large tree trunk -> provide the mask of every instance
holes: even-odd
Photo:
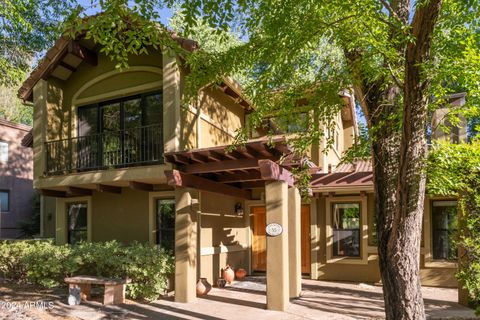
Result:
[[[415,41],[407,45],[405,56],[405,77],[403,97],[404,99],[399,173],[397,182],[396,209],[386,249],[381,255],[387,262],[384,267],[388,270],[381,273],[389,278],[382,280],[390,282],[388,286],[384,286],[385,296],[389,296],[386,312],[388,319],[425,319],[425,314],[419,275],[420,250],[426,179],[424,169],[427,147],[425,133],[427,114],[428,96],[427,91],[429,83],[427,74],[423,70],[424,63],[429,59],[431,40],[435,24],[441,8],[442,0],[431,0],[426,5],[418,6],[411,25]],[[384,249],[385,243],[380,246]]]
[[[423,169],[426,152],[425,127],[427,116],[427,91],[429,83],[421,68],[428,59],[433,31],[443,0],[431,0],[423,5],[418,5],[411,24],[412,34],[416,39],[398,52],[405,52],[405,78],[403,88],[387,83],[398,83],[396,79],[381,79],[371,84],[361,73],[360,65],[361,55],[357,52],[346,52],[346,57],[353,76],[355,91],[365,113],[372,136],[372,151],[374,170],[374,186],[376,197],[376,210],[379,262],[384,294],[386,319],[425,319],[425,314],[419,275],[420,249],[426,180]],[[409,1],[397,1],[393,7],[398,10],[396,15],[406,22],[409,16],[404,9],[409,7]],[[399,105],[400,97],[403,97],[403,105]]]

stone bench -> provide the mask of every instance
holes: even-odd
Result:
[[[86,301],[90,299],[90,295],[91,285],[104,285],[105,289],[104,294],[103,304],[105,305],[125,303],[125,288],[126,284],[132,281],[129,279],[118,279],[90,276],[78,275],[80,276],[68,277],[63,280],[69,285],[69,295],[74,295],[74,293],[79,291],[80,295],[80,300]]]

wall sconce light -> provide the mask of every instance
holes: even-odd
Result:
[[[242,216],[244,215],[244,211],[241,203],[236,203],[235,206],[235,212],[238,216]]]

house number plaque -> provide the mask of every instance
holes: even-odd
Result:
[[[270,236],[274,237],[279,235],[282,234],[283,230],[283,226],[277,223],[271,223],[266,226],[266,233],[269,237]]]

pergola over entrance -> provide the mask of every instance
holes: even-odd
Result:
[[[199,209],[198,204],[198,190],[205,191],[247,200],[252,199],[252,189],[261,188],[265,190],[266,224],[276,223],[282,226],[283,232],[275,236],[267,236],[267,308],[273,310],[285,310],[291,298],[299,297],[301,289],[301,264],[300,213],[301,201],[299,192],[294,183],[294,177],[290,170],[306,160],[295,156],[283,138],[270,140],[254,140],[232,150],[225,146],[169,153],[165,154],[165,161],[174,164],[173,170],[166,171],[167,183],[175,188],[176,206],[175,237],[175,300],[181,302],[189,302],[195,299],[195,286],[197,279],[197,254],[199,247],[197,235]]]
[[[282,137],[271,140],[261,140],[249,141],[244,145],[231,150],[224,146],[169,153],[164,155],[166,161],[175,165],[175,169],[166,173],[168,185],[179,187],[189,187],[201,190],[219,193],[245,199],[251,199],[251,189],[263,188],[266,181],[286,181],[290,187],[294,185],[294,178],[289,170],[299,165],[302,159],[293,156],[293,152]]]

